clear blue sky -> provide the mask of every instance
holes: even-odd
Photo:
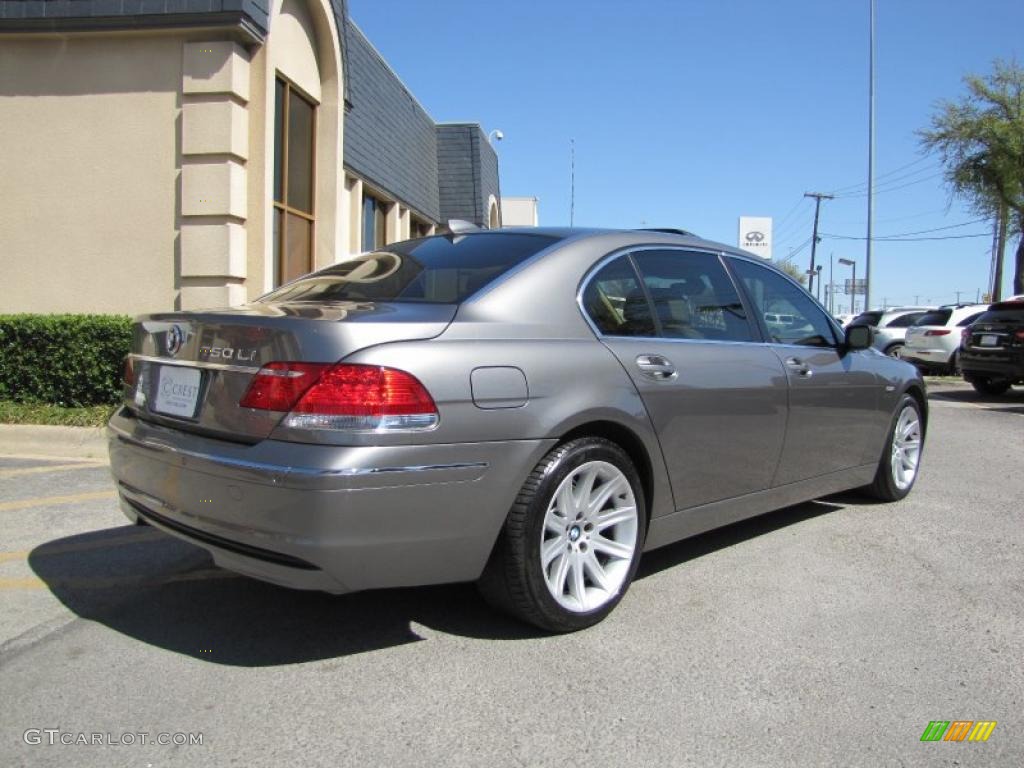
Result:
[[[506,134],[498,146],[503,194],[539,197],[541,224],[562,225],[569,222],[569,140],[576,139],[576,224],[619,227],[678,226],[722,242],[735,243],[739,214],[774,216],[776,259],[809,241],[814,203],[801,197],[806,190],[847,195],[822,205],[821,232],[863,238],[866,225],[868,0],[705,0],[494,2],[394,0],[350,0],[350,14],[436,121],[470,120]],[[927,125],[936,100],[963,94],[962,75],[988,72],[995,57],[1024,59],[1024,2],[1017,0],[877,0],[875,236],[917,232],[966,223],[979,218],[945,189],[937,159],[920,155],[914,131]],[[971,238],[874,244],[872,301],[949,303],[985,290],[990,265],[991,223],[981,222],[914,236],[985,235]],[[826,237],[817,248],[827,282],[829,254],[855,258],[862,277],[865,242]],[[811,251],[807,244],[794,259],[806,269]],[[836,281],[850,274],[836,266]]]

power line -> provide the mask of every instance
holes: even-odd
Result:
[[[882,235],[872,236],[876,239],[899,238],[909,236],[925,234],[959,228],[987,221],[986,217],[977,219],[957,224],[922,230],[900,233],[894,233],[886,235]]]
[[[928,154],[913,161],[876,177],[876,181],[893,175],[931,158]],[[860,183],[845,186],[833,190],[832,194],[842,193],[858,189],[867,189],[867,182],[858,182]]]
[[[953,235],[934,237],[871,237],[874,242],[903,242],[934,241],[977,238],[980,237],[991,237],[991,233],[977,233],[979,234],[959,235]],[[862,237],[832,234],[826,233],[821,233],[821,237],[833,239],[862,241],[868,238]]]
[[[944,172],[940,171],[926,177],[910,182],[893,187],[884,188],[885,184],[880,187],[874,187],[873,194],[878,194],[896,191],[925,182],[938,177],[944,175]],[[840,199],[847,199],[865,197],[868,195],[868,191],[858,193],[841,195],[836,196]]]

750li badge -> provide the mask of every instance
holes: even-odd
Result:
[[[225,360],[233,360],[241,362],[251,361],[255,360],[257,350],[255,348],[249,349],[238,349],[227,347],[204,346],[199,348],[199,356],[203,358]]]

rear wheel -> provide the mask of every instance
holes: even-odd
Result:
[[[977,392],[981,394],[997,396],[1003,394],[1010,389],[1011,385],[1009,381],[1002,379],[978,378],[972,378],[970,382],[972,386]]]
[[[896,501],[905,497],[911,490],[917,477],[923,445],[924,431],[920,406],[914,398],[905,394],[901,399],[895,413],[889,435],[872,484],[861,489],[867,494],[884,501]]]
[[[960,369],[959,350],[956,350],[951,357],[948,366],[948,373],[951,375],[960,375]]]
[[[479,584],[482,595],[496,607],[545,630],[567,633],[594,625],[607,616],[623,596],[635,574],[645,537],[643,489],[634,465],[618,445],[602,438],[580,438],[554,448],[534,469],[518,495]]]

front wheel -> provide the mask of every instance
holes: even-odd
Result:
[[[1001,395],[1010,389],[1011,385],[1009,381],[1000,379],[980,378],[975,378],[970,381],[973,388],[980,394],[996,396]]]
[[[899,359],[903,357],[902,356],[905,344],[897,342],[891,345],[885,349],[885,354],[888,356]]]
[[[903,395],[896,409],[888,437],[873,482],[861,490],[867,494],[883,501],[896,501],[904,498],[911,490],[916,480],[920,464],[924,438],[924,429],[921,409],[917,401],[909,395]]]
[[[569,632],[592,626],[607,616],[620,601],[634,577],[645,538],[644,494],[635,466],[620,446],[602,438],[584,437],[556,447],[532,471],[514,503],[479,584],[482,595],[497,608],[544,629],[557,632]]]

